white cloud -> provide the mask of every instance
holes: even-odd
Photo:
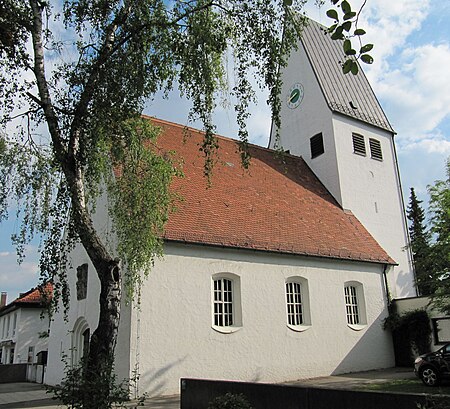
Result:
[[[450,82],[448,78],[448,68],[450,64],[450,48],[448,44],[435,45],[429,44],[415,48],[408,48],[402,53],[398,67],[392,71],[386,72],[383,79],[378,85],[378,95],[385,103],[389,111],[391,120],[398,133],[402,144],[419,140],[442,139],[446,141],[445,135],[440,134],[437,129],[444,119],[450,115]]]
[[[436,138],[437,139],[424,139],[417,142],[410,143],[404,150],[422,150],[428,153],[436,153],[446,155],[450,155],[450,141],[448,140]]]

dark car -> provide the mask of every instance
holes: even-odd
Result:
[[[435,386],[439,384],[442,379],[450,379],[450,344],[447,344],[435,352],[428,353],[420,356],[415,360],[414,369],[415,374],[422,380],[425,385],[430,386]]]

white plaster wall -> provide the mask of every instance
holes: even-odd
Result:
[[[67,356],[70,361],[72,342],[72,331],[78,318],[82,317],[88,322],[91,337],[98,324],[99,310],[100,283],[95,270],[84,248],[79,243],[69,256],[69,264],[67,270],[67,276],[71,295],[67,319],[64,319],[62,304],[59,312],[55,315],[51,325],[49,341],[48,367],[45,377],[45,383],[52,385],[59,384],[63,378],[65,365],[63,357]],[[115,362],[116,373],[119,381],[130,377],[130,365],[129,348],[130,334],[130,318],[131,310],[123,293],[121,316],[117,345],[117,352]],[[98,231],[112,250],[115,245],[115,238],[111,231],[111,220],[108,215],[106,196],[102,195],[99,199],[93,219]],[[77,267],[85,263],[88,263],[88,279],[86,300],[77,300],[76,292]]]
[[[309,63],[303,45],[299,42],[297,51],[292,51],[287,66],[283,71],[282,78],[283,82],[282,91],[281,125],[280,134],[280,143],[284,150],[290,150],[291,154],[302,157],[336,199],[340,203],[339,178],[337,168],[335,143],[333,137],[332,114],[324,98],[316,78]],[[294,83],[301,83],[304,88],[304,97],[302,103],[295,109],[289,108],[287,104],[290,89]],[[323,135],[325,153],[311,160],[310,138],[321,132]],[[273,127],[269,144],[269,148],[274,148],[276,140],[275,135],[275,130]]]
[[[381,266],[373,264],[351,263],[330,260],[295,257],[182,245],[167,244],[164,261],[158,262],[143,289],[140,322],[136,320],[137,312],[133,313],[132,344],[133,351],[139,350],[140,393],[145,391],[152,395],[179,393],[179,377],[230,379],[252,381],[275,382],[354,371],[392,366],[394,362],[390,334],[382,330],[382,321],[387,314]],[[227,271],[240,276],[243,327],[231,335],[220,333],[211,328],[211,275]],[[294,332],[286,326],[285,279],[292,276],[300,276],[308,279],[312,326],[304,332]],[[343,286],[346,281],[360,281],[364,286],[368,325],[362,331],[355,331],[347,327]]]
[[[404,211],[393,143],[393,138],[391,133],[342,115],[333,114],[333,122],[337,155],[339,159],[338,164],[342,204],[345,209],[350,209],[377,241],[399,265],[393,268],[388,275],[390,290],[394,298],[401,297],[408,297],[416,295],[410,252],[408,245],[407,232],[404,215]],[[353,153],[352,133],[357,133],[364,136],[366,147],[366,156],[357,155]],[[370,155],[369,138],[380,140],[383,157],[382,161],[371,159]]]
[[[41,320],[41,309],[29,308],[22,308],[19,310],[18,323],[16,333],[15,363],[27,363],[28,359],[28,351],[29,347],[34,346],[34,352],[33,363],[37,362],[36,354],[41,351],[46,351],[48,347],[48,338],[40,338],[39,334],[48,331],[49,325],[49,321],[47,315]]]
[[[42,309],[36,308],[18,308],[3,316],[1,324],[3,326],[3,319],[7,324],[9,316],[10,327],[9,332],[9,336],[6,336],[8,332],[5,327],[5,332],[4,336],[0,338],[0,342],[10,340],[14,343],[14,363],[27,363],[28,359],[28,350],[30,346],[34,346],[34,363],[36,360],[36,354],[43,350],[47,350],[48,338],[39,338],[39,333],[46,332],[49,327],[49,323],[48,318],[40,319]],[[13,336],[14,317],[15,313],[17,315],[16,328]],[[2,356],[3,362],[9,357]],[[3,329],[1,325],[0,330]]]

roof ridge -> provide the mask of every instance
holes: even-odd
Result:
[[[203,130],[186,125],[184,125],[174,122],[156,117],[143,114],[141,116],[146,119],[164,124],[178,128],[191,130],[199,134],[206,134]],[[287,151],[280,151],[259,145],[249,142],[247,146],[267,152],[275,153],[276,154],[280,153],[282,155],[297,159],[304,161],[303,157],[291,153]],[[231,137],[228,137],[217,133],[213,135],[218,138],[227,142],[231,142],[238,143],[242,141]]]

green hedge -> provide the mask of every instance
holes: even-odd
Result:
[[[397,366],[412,366],[414,361],[415,355],[430,352],[431,348],[431,333],[430,320],[427,311],[419,309],[400,314],[395,313],[391,313],[384,323],[384,328],[392,331],[395,355],[395,361]]]

